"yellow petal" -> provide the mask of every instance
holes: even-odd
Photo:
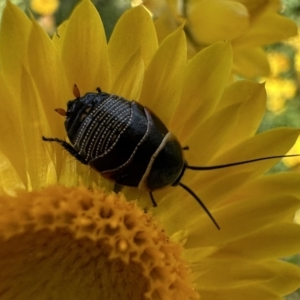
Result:
[[[239,2],[243,4],[247,9],[251,15],[251,16],[255,17],[258,15],[259,15],[266,10],[266,8],[272,9],[274,12],[278,12],[281,7],[280,2],[281,1],[271,1],[271,2],[268,0],[239,0]]]
[[[22,142],[22,122],[20,119],[20,105],[21,107],[20,99],[9,89],[11,88],[8,83],[0,75],[0,92],[2,104],[2,107],[0,111],[0,132],[1,138],[0,140],[1,150],[6,156],[8,160],[12,163],[13,167],[17,170],[18,174],[23,182],[26,183],[27,179],[24,156],[24,145]]]
[[[210,117],[202,123],[198,124],[190,124],[188,127],[190,132],[187,133],[184,139],[185,141],[183,145],[187,145],[189,148],[189,150],[184,152],[186,161],[191,165],[207,165],[211,159],[218,151],[222,146],[228,135],[230,135],[236,125],[235,121],[238,116],[240,106],[239,103],[224,108],[215,113]],[[224,120],[228,120],[228,122],[224,122]]]
[[[34,20],[29,37],[28,52],[29,67],[31,76],[32,76],[40,96],[44,99],[42,102],[46,117],[50,125],[51,129],[51,135],[58,136],[64,136],[63,119],[54,112],[54,109],[61,107],[65,108],[67,100],[69,100],[72,95],[72,90],[67,88],[68,86],[64,71],[57,52],[52,42],[49,37],[41,27]],[[50,132],[44,132],[43,134],[47,136]]]
[[[263,85],[249,81],[239,81],[229,86],[224,92],[218,106],[218,112],[214,113],[211,118],[197,126],[195,124],[191,124],[194,128],[189,127],[189,131],[185,137],[186,143],[190,148],[185,154],[187,160],[190,164],[197,165],[207,165],[209,161],[213,156],[226,151],[231,148],[254,135],[260,123],[265,110],[266,93]],[[251,112],[252,117],[250,120],[244,116]],[[204,147],[205,144],[209,147]]]
[[[232,56],[231,47],[228,42],[220,42],[206,48],[198,53],[188,64],[184,73],[184,85],[182,91],[181,98],[171,121],[170,129],[176,133],[181,141],[185,142],[186,131],[191,129],[186,127],[186,123],[193,124],[199,124],[199,122],[203,122],[211,113],[216,106],[225,86],[227,85],[232,65]]]
[[[191,4],[189,10],[187,27],[190,27],[192,32],[196,38],[197,41],[202,44],[210,44],[222,40],[231,40],[240,36],[246,32],[249,26],[249,15],[245,6],[238,2],[225,0],[221,1],[217,0],[211,0],[209,1],[198,1],[195,5]]]
[[[225,300],[232,299],[249,300],[247,299],[264,300],[282,300],[282,297],[278,296],[274,291],[263,286],[253,284],[246,287],[233,288],[213,289],[201,289],[200,293],[202,298],[204,299]]]
[[[58,182],[63,185],[69,187],[76,186],[79,184],[84,185],[91,188],[95,185],[96,186],[105,188],[108,190],[113,190],[114,186],[113,182],[107,180],[96,171],[87,166],[82,164],[73,157],[67,153],[62,151],[61,146],[60,148],[58,144],[56,150],[62,152],[62,160],[63,162],[61,171],[58,177]]]
[[[154,24],[156,29],[158,41],[159,41],[159,44],[169,35],[175,30],[177,29],[179,25],[184,23],[183,19],[182,19],[178,16],[177,18],[177,15],[175,11],[173,11],[172,7],[165,7],[164,11],[159,15],[159,17],[154,19]],[[145,6],[148,3],[144,3]]]
[[[21,88],[21,94],[20,96],[23,101],[20,108],[23,111],[20,114],[22,122],[22,132],[21,134],[24,145],[24,152],[23,154],[26,166],[26,170],[29,176],[29,182],[28,187],[30,190],[30,184],[33,189],[38,189],[44,186],[45,182],[56,183],[56,176],[47,179],[47,175],[56,173],[54,168],[51,173],[48,169],[50,167],[55,168],[51,163],[53,159],[50,154],[46,149],[47,145],[42,140],[43,132],[50,132],[42,106],[37,91],[31,78],[27,71],[23,69]]]
[[[151,17],[144,7],[138,6],[124,13],[117,23],[110,39],[108,47],[112,78],[112,83],[114,84],[125,64],[126,64],[133,54],[139,51],[146,67],[148,65],[157,48],[157,39],[154,26]]]
[[[280,295],[285,295],[291,293],[299,286],[300,274],[299,267],[290,263],[278,260],[269,259],[257,261],[253,260],[247,260],[244,258],[239,258],[237,253],[236,257],[211,257],[202,259],[201,263],[196,262],[201,258],[195,258],[199,255],[192,249],[189,256],[188,261],[192,262],[192,269],[197,281],[199,283],[198,288],[202,296],[204,290],[213,290],[216,278],[220,276],[219,285],[219,289],[224,290],[236,288],[239,289],[245,289],[249,286],[256,290],[257,285],[264,286]],[[246,298],[241,299],[247,299],[247,295]]]
[[[159,47],[145,72],[145,76],[141,94],[139,101],[142,104],[147,106],[155,112],[166,125],[168,125],[179,98],[182,83],[184,68],[186,64],[186,47],[185,36],[181,27],[165,39]]]
[[[206,228],[206,235],[199,239],[196,238],[200,229],[206,227],[207,217],[204,213],[200,215],[194,227],[187,229],[189,237],[185,245],[185,247],[189,248],[211,246],[219,246],[225,243],[229,243],[253,232],[259,231],[262,228],[271,224],[277,224],[300,208],[300,200],[295,197],[288,196],[284,197],[280,196],[267,196],[263,197],[242,199],[232,199],[232,201],[240,201],[232,204],[230,203],[224,207],[216,210],[212,210],[213,216],[217,221],[221,229],[220,231],[215,230],[211,227]]]
[[[23,46],[28,44],[28,36],[30,31],[31,23],[24,13],[16,5],[12,5],[10,1],[6,1],[6,6],[3,12],[1,23],[0,40],[1,47],[0,48],[1,65],[2,73],[8,78],[14,82],[16,88],[18,88],[19,84],[20,77],[22,72],[22,65],[27,67],[27,47]]]
[[[260,84],[250,81],[245,81],[241,80],[234,83],[225,90],[220,103],[220,108],[223,105],[227,105],[233,102],[238,101],[243,104],[240,107],[235,123],[235,125],[230,132],[226,142],[219,149],[220,152],[224,152],[238,144],[254,135],[257,131],[265,112],[266,100],[266,92],[264,84]],[[228,122],[233,122],[229,119],[223,118],[219,121],[228,120]],[[251,118],[244,117],[251,114]]]
[[[236,257],[236,256],[259,260],[264,259],[269,259],[288,256],[298,252],[300,247],[300,239],[298,238],[300,235],[300,225],[289,223],[281,223],[277,224],[274,224],[264,228],[257,232],[255,232],[240,239],[232,242],[224,246],[219,248],[213,256],[216,257],[226,257],[227,259]]]
[[[167,196],[160,198],[160,193],[158,192],[155,193],[155,199],[161,200],[157,208],[155,208],[154,213],[158,215],[161,221],[167,229],[169,235],[173,235],[173,239],[181,242],[186,239],[189,233],[186,229],[194,225],[197,220],[201,217],[205,226],[204,232],[198,231],[199,239],[201,239],[202,235],[206,235],[208,229],[214,232],[218,230],[214,225],[198,203],[195,200],[192,196],[188,194],[178,186],[176,187],[170,187],[166,189]],[[206,199],[202,197],[201,193],[198,193],[199,196],[205,204],[208,209],[211,210],[211,207],[209,202],[210,198]],[[186,182],[183,180],[184,184]],[[212,212],[213,216],[215,214]],[[169,212],[166,214],[165,212]]]
[[[263,14],[254,20],[250,29],[247,34],[236,40],[233,44],[238,43],[245,48],[250,47],[257,47],[261,45],[265,45],[277,42],[288,38],[297,35],[297,28],[296,24],[292,21],[284,17],[274,13],[269,12],[264,14]]]
[[[140,95],[142,85],[144,77],[144,62],[139,51],[136,52],[138,53],[134,53],[131,57],[129,57],[127,61],[123,66],[123,68],[119,69],[119,73],[117,74],[110,92],[117,95],[121,95],[123,97],[128,100],[138,100]]]
[[[217,159],[218,163],[222,163],[229,162],[239,161],[261,157],[276,155],[282,155],[286,153],[292,146],[295,142],[299,133],[299,129],[285,128],[278,128],[261,133],[250,138],[233,148],[221,157]],[[243,165],[243,171],[252,169],[252,171],[257,170],[261,168],[263,169],[268,168],[274,164],[277,160],[265,160],[267,161],[262,161],[257,164],[253,164]],[[235,152],[235,155],[232,153]]]
[[[66,20],[63,22],[57,27],[56,32],[57,33],[53,34],[52,39],[54,45],[57,49],[57,51],[60,51],[63,43],[63,39],[65,35],[65,32],[68,26],[68,20]]]
[[[235,71],[239,74],[249,78],[254,78],[260,76],[268,76],[270,72],[270,68],[265,52],[260,48],[253,48],[240,48],[234,49],[234,62],[233,60],[234,65],[233,67]],[[255,64],[252,63],[255,62]]]
[[[68,88],[72,91],[73,84],[77,84],[82,95],[83,94],[89,91],[93,91],[98,87],[105,91],[109,90],[110,86],[110,77],[108,56],[106,39],[101,19],[94,5],[89,0],[84,0],[74,10],[68,22],[63,36],[60,36],[63,40],[61,52],[61,57],[65,70],[68,81]]]
[[[199,284],[198,288],[202,289],[215,287],[215,281],[219,282],[218,288],[224,288],[243,287],[259,283],[265,283],[273,278],[274,272],[268,265],[264,265],[261,263],[243,259],[219,259],[215,258],[213,259],[205,258],[201,263],[197,263],[193,264],[193,272],[195,275]]]
[[[12,167],[11,163],[7,158],[1,151],[0,153],[0,193],[4,194],[15,195],[17,191],[21,189],[25,189],[24,183],[21,180],[13,166]]]
[[[249,182],[246,186],[242,187],[233,194],[237,196],[235,197],[240,197],[242,199],[245,197],[259,197],[262,195],[276,196],[280,195],[285,196],[292,196],[296,197],[299,196],[300,177],[296,176],[292,173],[283,172],[285,173],[270,174],[266,176],[261,177],[257,180]]]
[[[270,260],[272,261],[267,260],[266,262],[263,262],[264,265],[272,270],[274,274],[270,281],[266,283],[270,288],[276,292],[281,295],[285,295],[289,294],[293,292],[298,288],[300,279],[300,268],[296,265],[282,261],[278,260]]]
[[[207,199],[213,207],[217,203],[218,203],[232,193],[232,191],[238,188],[246,182],[258,177],[278,161],[278,159],[272,159],[254,163],[246,164],[229,168],[207,171],[198,171],[187,170],[194,175],[189,182],[189,186],[204,199]],[[216,159],[211,161],[209,165],[217,165],[263,157],[275,155],[284,155],[293,144],[297,138],[299,131],[296,129],[280,128],[261,133],[243,142],[229,151],[220,156]],[[185,179],[183,176],[183,183]]]

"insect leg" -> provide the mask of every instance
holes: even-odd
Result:
[[[155,207],[157,207],[157,204],[153,196],[152,192],[149,192],[150,197],[153,205]]]
[[[113,191],[116,193],[120,192],[123,188],[123,186],[119,184],[115,183],[114,182],[114,186]]]
[[[65,141],[61,140],[57,138],[47,138],[43,136],[42,137],[43,141],[53,142],[57,142],[57,143],[61,144],[62,147],[78,160],[82,163],[87,165],[88,163],[88,161],[78,153],[78,151],[71,145]]]

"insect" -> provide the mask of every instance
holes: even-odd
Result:
[[[67,151],[82,163],[88,165],[106,178],[113,181],[117,184],[125,186],[136,187],[149,193],[153,206],[157,205],[151,192],[169,186],[180,186],[188,192],[203,208],[218,229],[220,228],[216,221],[199,197],[187,186],[180,181],[187,169],[196,170],[210,170],[229,167],[262,160],[285,157],[285,155],[265,157],[244,161],[214,166],[191,166],[185,161],[183,151],[188,147],[182,147],[177,139],[151,110],[135,101],[130,101],[115,95],[103,92],[98,87],[96,92],[90,92],[81,97],[78,87],[74,84],[73,93],[76,98],[67,103],[67,111],[61,108],[55,109],[59,114],[66,117],[65,128],[71,144],[57,138],[51,138],[41,137],[45,141],[59,143]]]

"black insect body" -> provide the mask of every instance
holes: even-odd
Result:
[[[73,91],[76,99],[67,103],[67,111],[60,109],[55,110],[60,114],[66,116],[65,127],[71,144],[56,138],[43,138],[44,141],[58,142],[79,161],[90,166],[106,178],[120,185],[136,187],[149,193],[154,206],[157,206],[151,192],[164,187],[180,185],[196,199],[219,229],[218,225],[208,210],[196,194],[180,181],[186,169],[199,170],[208,170],[228,167],[260,160],[282,157],[284,156],[275,156],[216,166],[201,167],[189,166],[184,159],[182,147],[176,137],[170,132],[159,118],[149,109],[134,101],[129,101],[121,97],[103,92],[98,88],[96,93],[90,92],[81,97],[76,84]]]
[[[134,101],[129,101],[114,95],[101,92],[97,93],[88,93],[83,97],[68,102],[67,118],[65,124],[67,134],[74,148],[81,157],[81,161],[89,165],[105,177],[121,185],[136,187],[146,191],[152,191],[175,183],[181,174],[184,165],[184,161],[181,146],[175,137],[171,134],[160,120],[148,109]]]

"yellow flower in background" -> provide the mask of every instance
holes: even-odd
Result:
[[[274,52],[268,52],[267,55],[268,61],[270,62],[271,76],[274,77],[280,76],[280,75],[289,70],[291,66],[290,65],[289,58],[286,53]]]
[[[233,48],[233,71],[238,74],[247,77],[267,76],[270,70],[266,55],[262,47],[263,46],[277,42],[297,34],[297,29],[294,22],[278,14],[281,8],[280,1],[270,1],[260,0],[248,1],[214,0],[208,1],[202,0],[160,1],[144,0],[143,3],[154,13],[156,28],[158,33],[158,37],[160,42],[169,34],[179,26],[184,23],[184,28],[187,35],[189,54],[191,56],[195,55],[200,50],[217,41],[231,40]]]
[[[266,81],[266,88],[268,95],[267,108],[272,112],[276,114],[281,113],[285,108],[286,101],[287,101],[295,97],[297,89],[294,79],[284,78],[282,75],[286,72],[288,72],[291,68],[288,56],[284,53],[277,52],[268,52],[267,55],[268,61],[270,62],[271,72],[269,77],[261,79]]]
[[[55,19],[54,14],[57,10],[60,4],[59,0],[31,0],[30,3],[30,9],[34,12],[39,15],[37,21],[48,34],[53,35],[56,30],[56,23]]]
[[[293,37],[294,38],[289,39],[288,44],[289,44],[294,48],[296,52],[295,59],[295,67],[297,72],[299,73],[300,71],[300,44],[299,29],[298,27],[298,32],[297,36]]]
[[[294,48],[295,52],[295,62],[294,66],[296,71],[296,78],[299,78],[300,70],[300,46],[299,31],[299,27],[298,29],[298,35],[287,42],[287,44],[292,46]],[[281,86],[286,92],[283,93],[285,98],[289,98],[296,97],[297,89],[298,89],[297,84],[297,79],[295,79],[292,84],[289,80],[288,84],[290,88],[288,89],[285,88],[285,85]],[[300,159],[297,157],[293,157],[291,160],[283,159],[284,164],[290,168],[293,168],[293,170],[299,170],[300,163]],[[296,143],[295,144],[288,153],[295,153],[295,151],[299,151],[300,149],[300,139],[298,138]],[[278,64],[278,60],[274,60],[274,65],[281,65],[281,63]],[[271,89],[271,94],[275,95],[276,91],[273,89]],[[298,213],[298,224],[299,222],[299,217],[300,213]],[[290,92],[294,93],[293,94],[292,96]],[[271,96],[271,100],[272,102],[272,98]],[[285,70],[285,68],[282,69]]]
[[[267,107],[268,111],[275,115],[280,115],[285,113],[287,106],[287,102],[294,99],[297,95],[297,85],[296,81],[292,78],[287,77],[284,75],[293,70],[293,66],[291,66],[291,60],[286,53],[282,52],[271,51],[266,54],[270,63],[271,71],[270,77],[260,79],[266,82],[267,98]],[[297,165],[299,165],[300,161],[300,157],[292,157],[289,159],[284,158],[283,161],[287,167],[297,169]],[[299,153],[299,138],[295,144],[287,154]],[[295,42],[296,38],[293,39]],[[291,44],[291,40],[289,43]]]
[[[31,0],[30,2],[30,6],[32,10],[41,15],[51,15],[56,11],[59,6],[59,1],[57,0]]]
[[[187,46],[183,29],[179,27],[158,46],[154,24],[144,8],[138,7],[128,11],[119,19],[108,45],[99,15],[90,1],[84,0],[74,11],[70,18],[51,39],[40,27],[9,2],[4,12],[0,34],[0,58],[1,62],[0,95],[3,104],[0,113],[0,153],[1,157],[0,178],[0,269],[0,293],[8,298],[25,299],[61,298],[66,299],[198,299],[200,294],[201,299],[278,299],[299,287],[300,269],[277,258],[298,252],[300,248],[300,226],[293,223],[294,212],[300,207],[299,191],[300,179],[293,174],[262,175],[277,161],[265,161],[231,168],[205,172],[187,170],[182,180],[204,201],[222,229],[217,229],[192,196],[179,187],[170,187],[154,193],[159,207],[151,209],[148,194],[129,188],[123,189],[124,195],[111,193],[113,185],[63,151],[61,147],[41,141],[42,135],[65,139],[66,135],[62,118],[52,110],[58,107],[65,108],[68,100],[73,99],[72,88],[76,82],[82,95],[99,87],[104,91],[138,101],[153,110],[189,150],[184,152],[189,165],[213,165],[285,153],[292,147],[300,131],[285,128],[254,135],[264,113],[266,96],[263,85],[245,80],[228,85],[232,69],[232,49],[229,42],[218,42],[206,48],[187,61],[186,54]],[[138,199],[139,206],[149,208],[154,216],[138,208],[135,200],[127,202],[124,197],[130,200]]]
[[[266,81],[266,88],[268,92],[268,97],[267,108],[272,112],[275,114],[282,113],[286,106],[286,101],[295,97],[296,92],[297,88],[295,84],[294,80],[290,79],[278,78],[279,77],[275,78],[268,78]]]

